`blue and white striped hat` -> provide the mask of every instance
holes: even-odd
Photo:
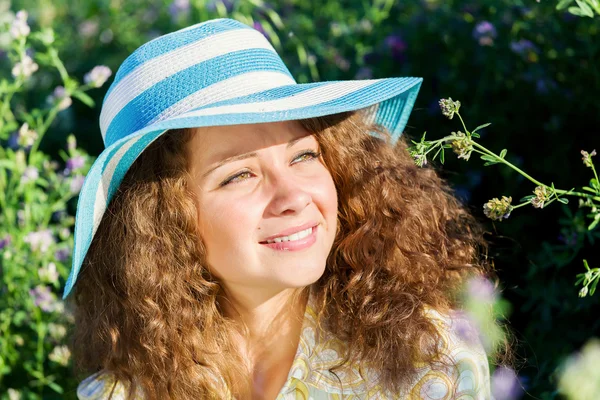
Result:
[[[214,19],[154,39],[135,50],[120,66],[103,102],[100,118],[100,126],[105,148],[93,164],[85,180],[79,196],[76,215],[74,251],[71,271],[64,290],[63,299],[67,297],[76,281],[82,263],[109,203],[129,168],[140,154],[156,139],[168,130],[180,128],[270,122],[301,119],[369,108],[365,114],[367,118],[386,127],[395,141],[400,136],[406,124],[422,82],[422,78],[409,77],[363,80],[337,81],[298,84],[272,46],[262,33],[240,22],[230,19]]]

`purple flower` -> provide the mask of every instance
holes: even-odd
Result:
[[[174,0],[168,7],[169,13],[174,21],[178,20],[181,16],[189,14],[190,9],[190,0]]]
[[[99,28],[99,24],[97,20],[87,20],[85,21],[84,21],[79,25],[78,30],[79,34],[84,38],[90,38],[97,35]]]
[[[98,88],[102,86],[108,79],[112,74],[112,72],[109,67],[101,65],[95,67],[89,72],[84,76],[84,82],[89,85],[93,87]]]
[[[29,244],[33,251],[40,251],[44,253],[48,250],[51,245],[55,243],[55,240],[50,229],[40,231],[30,232],[24,237],[24,242]]]
[[[478,41],[480,45],[485,46],[489,46],[493,45],[493,39],[497,37],[497,33],[496,29],[493,24],[487,21],[483,21],[478,23],[475,27],[473,31],[473,37]]]
[[[50,287],[46,286],[39,285],[29,291],[30,296],[32,297],[35,305],[41,309],[46,312],[62,311],[64,305],[56,299],[56,296],[51,292]]]
[[[70,256],[70,250],[67,248],[60,248],[62,249],[58,249],[55,253],[55,256],[56,260],[60,262],[64,262],[67,261]]]
[[[3,237],[5,238],[0,239],[0,250],[4,249],[7,246],[11,243],[11,236],[8,234],[7,234]]]
[[[469,280],[467,284],[467,293],[471,299],[480,302],[491,303],[495,301],[496,297],[495,290],[493,285],[488,279],[481,277],[476,277]]]
[[[253,28],[261,33],[266,36],[266,33],[261,23],[257,21],[256,20],[253,24]]]
[[[400,35],[396,34],[392,34],[387,36],[384,40],[384,45],[385,43],[386,48],[390,50],[393,58],[400,60],[404,57],[404,54],[407,48],[407,46],[405,42]]]
[[[25,184],[29,182],[34,181],[39,178],[39,172],[37,168],[33,166],[29,166],[27,167],[26,167],[21,178],[21,183]]]
[[[512,369],[505,367],[499,367],[494,372],[491,378],[491,388],[493,397],[497,400],[510,400],[519,398],[522,393],[522,389],[516,373]]]
[[[84,167],[85,163],[85,158],[82,156],[77,156],[66,161],[66,169],[70,172],[71,172],[80,168]]]
[[[512,51],[520,55],[525,55],[529,52],[531,51],[537,53],[539,52],[538,48],[530,41],[526,39],[521,39],[518,41],[513,41],[510,43],[510,47]]]

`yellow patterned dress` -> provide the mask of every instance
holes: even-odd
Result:
[[[453,359],[453,368],[431,370],[427,367],[422,367],[413,385],[401,393],[388,393],[369,382],[375,382],[375,374],[367,370],[365,379],[361,378],[357,369],[352,366],[345,366],[335,371],[342,382],[341,388],[337,377],[328,371],[329,367],[335,365],[343,353],[344,343],[328,335],[317,343],[316,338],[316,315],[311,297],[306,307],[299,345],[286,382],[278,395],[276,400],[323,400],[354,399],[368,400],[375,399],[424,399],[447,400],[452,399],[469,400],[473,399],[480,400],[492,398],[490,393],[489,370],[487,356],[479,340],[465,317],[457,313],[451,317],[429,310],[428,314],[437,325],[444,338],[445,352]],[[109,374],[100,372],[88,377],[79,384],[77,391],[78,398],[82,400],[97,400],[108,399],[112,390],[112,399],[124,400],[126,391],[124,385],[114,381]]]

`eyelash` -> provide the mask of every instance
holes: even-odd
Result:
[[[309,150],[310,151],[304,151],[294,157],[294,161],[295,160],[303,156],[309,156],[311,157],[307,160],[303,161],[303,162],[307,162],[312,161],[319,158],[321,156],[321,152],[317,152]],[[221,187],[225,186],[231,183],[236,183],[234,180],[239,177],[250,173],[249,171],[243,171],[228,178],[219,185]]]

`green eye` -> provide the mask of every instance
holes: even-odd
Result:
[[[320,157],[321,153],[319,152],[309,151],[305,151],[296,157],[295,156],[294,160],[307,161],[309,161]]]
[[[252,175],[249,171],[245,171],[226,179],[226,180],[219,185],[222,187],[227,185],[230,183],[235,183],[243,180],[246,178],[248,178]]]

